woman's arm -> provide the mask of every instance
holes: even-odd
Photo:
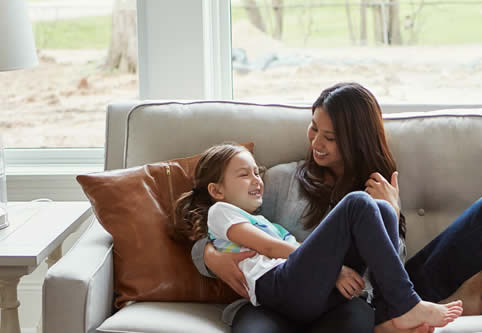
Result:
[[[239,223],[230,227],[227,232],[227,236],[229,240],[235,243],[254,250],[259,253],[272,258],[288,258],[289,254],[295,250],[297,246],[282,240],[274,238],[265,232],[248,223]]]
[[[215,278],[217,276],[226,283],[237,293],[242,297],[249,298],[247,291],[245,287],[247,285],[246,280],[243,274],[239,269],[238,264],[241,261],[256,254],[252,251],[239,253],[222,253],[216,250],[208,240],[206,237],[197,241],[194,245],[191,252],[193,262],[195,266],[202,275]]]
[[[390,182],[377,172],[371,174],[369,179],[366,181],[365,186],[366,186],[365,191],[371,195],[375,199],[380,199],[385,200],[391,204],[394,208],[399,219],[400,217],[399,190],[398,181],[398,173],[396,170],[391,177]]]
[[[216,275],[212,272],[209,269],[205,264],[204,259],[205,248],[209,243],[208,237],[204,237],[204,238],[197,240],[193,246],[191,250],[191,254],[192,260],[196,268],[200,274],[207,277],[216,278]]]

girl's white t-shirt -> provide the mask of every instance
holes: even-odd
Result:
[[[208,229],[209,237],[216,249],[223,252],[240,252],[251,251],[251,249],[241,246],[230,241],[227,236],[227,232],[231,226],[240,223],[250,223],[254,226],[276,238],[287,241],[293,244],[299,244],[294,237],[285,229],[280,225],[272,223],[261,215],[252,215],[241,209],[231,204],[223,202],[217,202],[208,210]],[[245,259],[239,263],[239,267],[245,276],[247,283],[247,289],[251,303],[255,306],[261,305],[256,300],[255,290],[256,280],[270,270],[286,261],[286,259],[280,258],[270,258],[264,255],[256,254],[255,256]]]

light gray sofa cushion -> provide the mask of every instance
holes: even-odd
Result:
[[[482,333],[482,316],[463,316],[465,317],[460,317],[455,321],[442,328],[436,328],[434,333]]]
[[[48,271],[43,286],[43,332],[55,333],[82,332],[94,333],[96,328],[112,313],[113,295],[113,271],[112,238],[98,222],[94,221],[73,247],[53,266]]]
[[[223,305],[192,303],[145,302],[140,302],[129,305],[123,308],[104,322],[96,331],[100,333],[170,333],[185,332],[208,333],[220,333],[229,331],[228,327],[222,323],[221,318]]]

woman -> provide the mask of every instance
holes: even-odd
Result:
[[[308,138],[311,144],[306,162],[285,164],[270,169],[265,178],[266,192],[261,214],[285,227],[300,240],[304,239],[323,218],[347,193],[358,190],[366,190],[373,198],[387,200],[399,212],[396,165],[386,142],[380,108],[374,96],[359,84],[337,84],[323,91],[313,106],[313,120],[308,129]],[[422,297],[437,302],[449,297],[465,281],[465,286],[476,284],[480,276],[482,257],[480,246],[481,232],[481,204],[480,199],[449,228],[410,261],[407,266],[416,290]],[[236,256],[217,253],[209,244],[204,251],[205,264],[216,274],[243,296],[245,279],[236,264],[250,254]],[[276,316],[268,311],[244,305],[241,310],[234,313],[233,331],[246,332],[244,324],[253,322],[252,317],[257,316],[260,323],[278,323],[288,331],[296,325]],[[360,277],[365,267],[343,267],[332,296],[350,298],[359,294],[365,285]],[[447,262],[464,263],[463,258],[458,258],[456,253],[449,249],[462,238],[465,246],[472,244],[472,252],[479,257],[471,259],[472,264],[456,270],[444,268]],[[432,286],[424,281],[419,269],[429,262],[434,272],[443,271],[450,283],[444,281]],[[394,330],[390,321],[384,322],[384,301],[376,294],[373,302],[377,308],[376,326],[379,331]],[[399,233],[402,240],[405,235],[405,218],[400,214]],[[465,304],[474,303],[462,291],[464,285],[454,294],[463,298]],[[203,244],[199,243],[193,250],[194,255],[203,253]],[[323,325],[329,321],[322,317],[316,325]],[[429,276],[426,280],[431,281],[436,276]],[[355,312],[361,307],[356,303]],[[345,306],[351,306],[353,302],[348,302]],[[400,250],[404,252],[403,241]]]

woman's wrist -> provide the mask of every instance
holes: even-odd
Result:
[[[397,215],[397,220],[399,220],[400,216],[400,205],[399,207],[398,202],[394,202],[393,204],[392,202],[392,205],[394,208]]]

